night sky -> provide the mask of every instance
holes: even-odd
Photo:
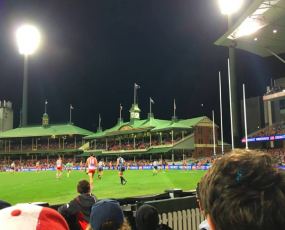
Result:
[[[54,0],[44,1],[13,0],[9,1],[0,0],[0,100],[8,100],[13,102],[14,116],[14,128],[19,126],[19,112],[22,101],[23,57],[19,54],[15,38],[15,31],[21,24],[28,23],[37,26],[42,36],[41,45],[34,54],[29,57],[29,85],[28,124],[41,123],[45,99],[48,99],[48,112],[51,122],[63,122],[69,120],[69,104],[74,105],[73,121],[76,125],[89,130],[95,131],[98,125],[98,115],[101,114],[103,130],[116,124],[119,116],[119,104],[122,103],[124,122],[129,120],[129,110],[133,101],[133,84],[136,83],[142,87],[137,91],[142,120],[146,118],[149,111],[149,96],[154,100],[153,111],[156,118],[169,119],[173,116],[173,99],[176,99],[178,118],[185,119],[206,115],[211,119],[212,108],[216,111],[216,123],[220,126],[219,113],[218,70],[222,70],[224,124],[225,128],[225,141],[230,141],[229,103],[228,96],[227,65],[228,51],[226,47],[214,46],[214,42],[227,31],[227,16],[221,15],[217,0],[113,0],[91,1]],[[236,50],[236,65],[240,100],[242,95],[242,84],[246,83],[247,97],[263,95],[271,79],[284,77],[284,64],[275,57],[263,58],[247,52]],[[237,15],[243,11],[244,7]]]

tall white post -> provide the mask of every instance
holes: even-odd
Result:
[[[248,145],[247,132],[247,121],[246,112],[246,108],[245,93],[245,86],[243,83],[243,100],[244,104],[243,102],[244,106],[244,117],[245,133],[245,137],[246,149],[248,149]]]
[[[214,117],[214,110],[212,110],[212,114],[213,128],[213,135],[214,149],[214,158],[216,158],[216,154],[215,141],[215,132]]]
[[[231,131],[232,147],[233,152],[234,150],[234,142],[233,129],[233,125],[232,110],[232,106],[231,91],[231,83],[230,78],[231,80],[230,75],[230,64],[229,64],[230,62],[228,58],[228,71],[229,87],[229,93],[230,109],[230,115],[231,127]]]
[[[221,84],[221,72],[219,72],[219,86],[220,102],[220,109],[221,125],[221,134],[222,150],[222,156],[224,156],[224,151],[223,136],[223,124],[222,109],[222,99]]]

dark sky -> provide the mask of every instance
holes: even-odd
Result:
[[[213,44],[227,29],[227,17],[221,15],[217,0],[105,0],[99,1],[51,0],[47,1],[17,0],[6,1],[0,0],[0,100],[9,100],[13,102],[14,114],[14,128],[19,126],[19,112],[22,98],[23,56],[19,55],[15,39],[15,31],[22,23],[29,23],[38,27],[42,36],[41,47],[29,58],[29,86],[28,123],[40,123],[44,108],[44,100],[48,100],[48,112],[51,122],[69,121],[69,104],[74,105],[73,122],[78,126],[91,130],[98,125],[98,113],[102,114],[102,128],[109,128],[116,124],[119,116],[119,103],[123,105],[123,117],[125,121],[129,120],[129,110],[133,101],[133,84],[136,83],[142,87],[139,91],[139,106],[142,111],[141,117],[146,118],[149,111],[149,96],[155,101],[153,111],[156,118],[170,119],[173,114],[173,99],[176,98],[178,118],[185,119],[205,115],[211,118],[212,109],[216,110],[216,123],[220,126],[219,115],[218,70],[222,71],[223,96],[225,124],[225,140],[230,141],[229,105],[228,94],[227,67],[228,49]],[[264,58],[242,51],[236,51],[236,62],[239,95],[242,96],[242,84],[246,83],[247,97],[262,95],[265,91],[265,87],[270,84],[270,79],[284,77],[284,64],[274,57]]]

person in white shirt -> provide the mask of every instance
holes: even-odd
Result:
[[[155,161],[153,163],[153,176],[156,175],[157,177],[157,171],[158,165],[157,167],[158,163],[159,162]]]

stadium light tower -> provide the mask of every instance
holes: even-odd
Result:
[[[24,68],[23,87],[22,108],[22,126],[26,126],[27,124],[27,116],[28,94],[28,55],[33,54],[37,47],[38,47],[40,40],[40,35],[37,29],[34,27],[30,25],[24,25],[19,28],[16,33],[16,38],[18,45],[20,54],[24,55]]]
[[[231,90],[232,94],[231,98],[232,104],[233,128],[234,142],[238,144],[240,139],[240,135],[239,114],[239,107],[237,89],[236,71],[235,68],[235,51],[236,43],[233,42],[229,47],[229,54],[231,85]],[[243,4],[243,0],[219,0],[219,2],[222,14],[227,14],[228,16],[228,29],[230,29],[233,25],[233,16],[232,18],[233,13],[237,11],[241,6]]]

